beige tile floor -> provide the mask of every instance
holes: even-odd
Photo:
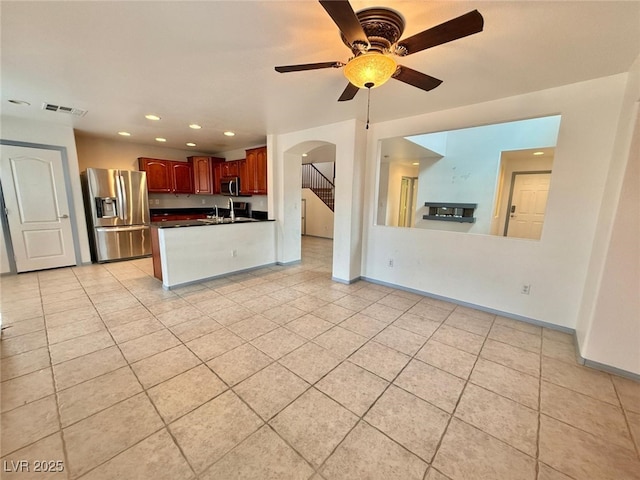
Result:
[[[286,267],[271,267],[166,292],[150,274],[150,259],[55,270],[2,278],[2,419],[1,450],[3,479],[53,478],[70,479],[359,479],[498,480],[640,479],[640,383],[576,365],[572,336],[364,281],[349,285],[331,282],[331,241],[304,237],[302,264]],[[14,473],[20,459],[28,461],[29,473]],[[37,461],[48,461],[44,466],[48,473],[33,473]]]

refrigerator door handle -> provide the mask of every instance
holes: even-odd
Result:
[[[117,207],[118,208],[117,213],[119,219],[124,220],[124,203],[123,198],[122,185],[120,181],[120,176],[118,171],[115,171],[114,174],[115,178],[115,182],[116,192],[118,202]]]
[[[127,220],[128,202],[124,180],[123,176],[118,172],[117,175],[119,194],[121,202],[121,219],[125,221]]]
[[[96,232],[130,232],[144,230],[149,230],[150,227],[147,225],[137,225],[135,226],[119,226],[99,227],[95,227]]]

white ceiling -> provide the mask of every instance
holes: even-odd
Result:
[[[166,147],[186,149],[185,142],[197,142],[196,150],[214,153],[264,143],[266,133],[283,133],[366,116],[366,95],[361,91],[352,102],[336,102],[347,83],[341,71],[334,69],[282,74],[273,71],[276,65],[347,60],[350,52],[341,41],[337,28],[316,0],[296,1],[184,1],[92,2],[85,1],[1,2],[2,80],[1,114],[71,125],[83,133],[121,139],[115,133],[122,130],[131,132],[130,142],[156,144],[154,137],[167,137]],[[354,10],[382,4],[400,11],[406,19],[406,37],[477,8],[486,19],[483,32],[400,59],[401,63],[443,80],[443,85],[428,93],[394,80],[371,92],[371,119],[373,123],[529,92],[627,71],[640,52],[640,1],[602,2],[562,1],[370,1],[352,0]],[[89,110],[82,118],[41,110],[43,102]],[[145,113],[158,113],[163,121],[152,123],[144,118]],[[30,101],[30,107],[8,104],[9,98]],[[229,129],[238,133],[231,139],[223,136],[221,131]],[[187,127],[192,121],[204,126],[196,132]]]

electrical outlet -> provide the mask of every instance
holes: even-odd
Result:
[[[202,205],[206,205],[206,203],[205,199],[202,199],[201,201]]]
[[[235,249],[233,249],[231,253],[232,255],[232,257],[237,257],[237,250]]]
[[[394,261],[393,259],[389,259],[388,263],[388,267],[392,268],[393,266],[394,268]]]
[[[529,284],[523,284],[521,288],[521,294],[528,295],[530,294],[531,285]]]

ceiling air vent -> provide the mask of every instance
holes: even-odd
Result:
[[[76,108],[61,106],[53,104],[47,103],[42,103],[42,109],[54,112],[57,112],[69,114],[80,117],[84,116],[88,111]]]

